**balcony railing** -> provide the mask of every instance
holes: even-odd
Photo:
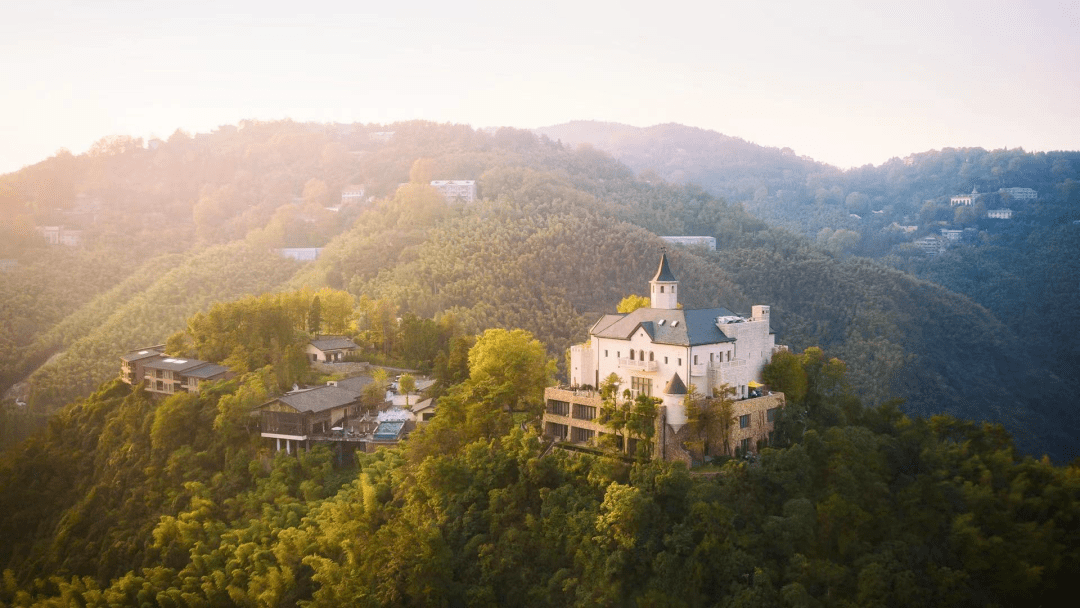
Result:
[[[717,369],[723,370],[746,366],[747,362],[745,359],[734,359],[734,360],[718,363],[716,366]]]
[[[648,372],[655,372],[658,368],[658,363],[655,361],[646,361],[634,360],[626,358],[619,358],[619,366],[623,368],[643,371]]]

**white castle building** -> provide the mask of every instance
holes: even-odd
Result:
[[[630,389],[632,398],[642,393],[662,400],[664,430],[677,437],[687,422],[684,400],[691,384],[703,396],[712,396],[714,389],[726,384],[734,390],[736,423],[735,445],[746,451],[755,450],[757,440],[767,439],[775,412],[783,403],[783,394],[764,394],[761,373],[777,348],[770,327],[770,307],[762,305],[753,306],[750,317],[740,316],[724,308],[680,309],[678,303],[678,282],[663,254],[656,274],[650,282],[650,306],[629,313],[604,315],[591,327],[589,342],[572,347],[569,373],[571,389],[548,388],[546,394],[548,405],[544,418],[546,434],[573,443],[589,443],[606,430],[595,420],[600,398],[592,391],[613,373],[620,378],[620,390]]]

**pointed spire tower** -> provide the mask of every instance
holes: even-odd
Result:
[[[651,294],[651,308],[660,309],[672,310],[678,308],[677,289],[678,282],[670,269],[666,256],[666,251],[663,251],[658,270],[656,274],[650,282]]]

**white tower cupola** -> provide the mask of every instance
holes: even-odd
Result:
[[[651,294],[651,308],[673,310],[678,308],[677,288],[678,282],[669,268],[665,252],[662,256],[657,273],[650,282]]]

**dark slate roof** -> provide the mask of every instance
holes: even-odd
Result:
[[[350,339],[340,336],[321,336],[310,341],[311,345],[322,351],[344,349],[357,348],[357,345]]]
[[[692,346],[734,341],[720,330],[716,323],[718,317],[735,315],[725,308],[700,309],[696,310],[641,308],[623,315],[605,315],[591,328],[590,333],[599,337],[625,340],[630,338],[639,326],[646,331],[654,343],[687,346]]]
[[[663,253],[658,270],[652,281],[669,282],[676,282],[677,280],[670,269],[666,256],[666,253]]]
[[[176,371],[189,375],[188,372],[197,368],[208,365],[212,365],[207,362],[195,359],[159,355],[158,359],[146,361],[143,365],[148,369],[156,369]]]
[[[664,394],[677,395],[684,395],[688,393],[687,388],[677,373],[676,372],[664,388]]]
[[[215,364],[208,364],[204,366],[184,373],[187,376],[205,379],[224,373],[228,372],[228,368]]]
[[[428,398],[410,406],[410,410],[414,413],[433,407],[433,399]]]
[[[357,394],[347,389],[333,386],[322,386],[316,388],[303,390],[278,397],[276,401],[282,402],[301,412],[319,412],[353,403],[357,398]]]
[[[348,390],[359,396],[365,387],[373,382],[373,378],[370,376],[356,376],[336,381],[338,387]]]
[[[162,353],[164,349],[164,345],[158,345],[136,350],[128,353],[121,356],[121,360],[129,362],[136,361],[156,356]]]

